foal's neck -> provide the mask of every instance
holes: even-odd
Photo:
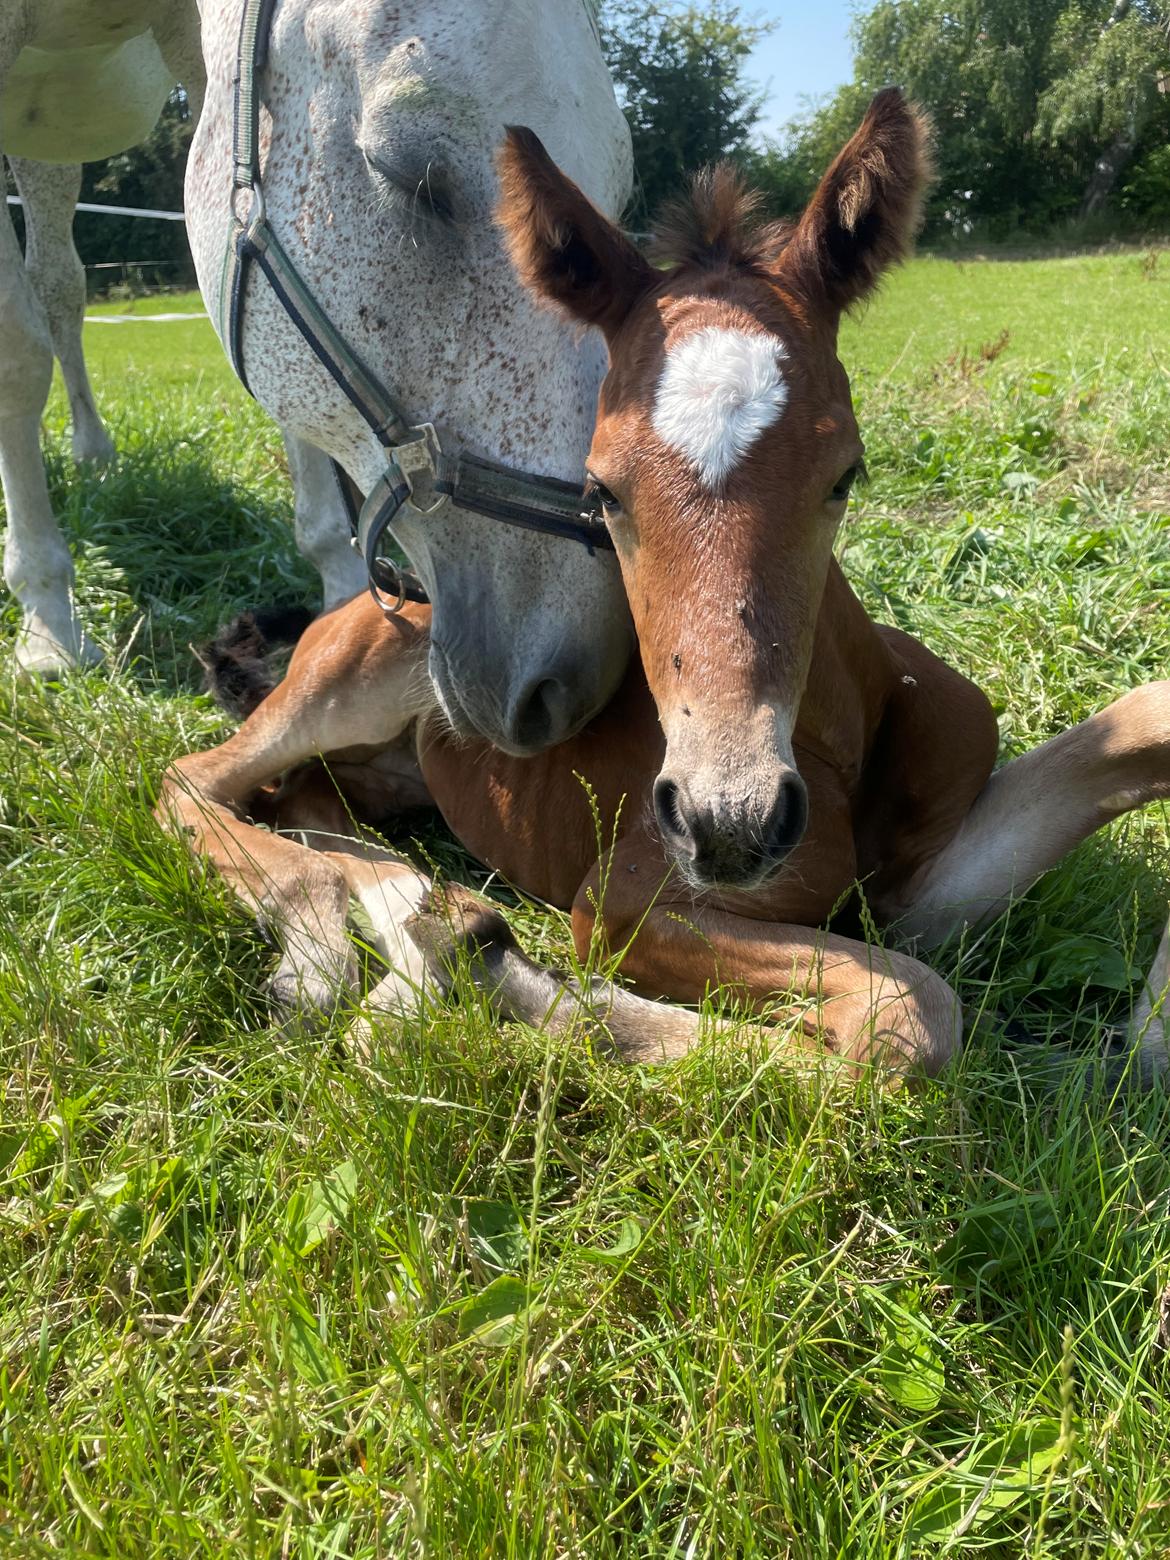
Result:
[[[848,784],[860,773],[883,713],[896,675],[887,645],[850,586],[836,561],[831,561],[818,616],[809,673],[796,724],[795,745],[829,762]]]

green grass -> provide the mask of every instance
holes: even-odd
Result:
[[[730,1032],[676,1067],[626,1071],[489,1020],[477,1004],[390,1029],[378,1069],[355,1069],[334,1042],[275,1027],[263,994],[273,955],[229,898],[153,828],[148,808],[165,761],[226,729],[197,686],[188,649],[241,604],[307,594],[313,582],[290,545],[287,479],[277,436],[231,378],[207,323],[90,327],[89,360],[123,457],[112,472],[77,477],[67,459],[61,396],[47,419],[52,488],[76,554],[84,614],[112,654],[108,668],[47,691],[0,676],[0,1553],[16,1556],[612,1556],[1159,1555],[1170,1551],[1170,1367],[1161,1301],[1170,1277],[1166,1096],[1109,1101],[1092,1066],[1104,1025],[1119,1018],[1165,913],[1167,819],[1152,809],[1088,843],[970,949],[954,976],[966,1000],[1022,1021],[1037,1043],[1010,1045],[992,1024],[939,1083],[900,1099],[791,1076]],[[1009,752],[1034,743],[1168,666],[1170,260],[1128,255],[1047,262],[913,264],[845,334],[872,475],[842,544],[846,565],[875,614],[916,631],[992,692]],[[542,955],[566,948],[564,920],[531,907],[512,912],[521,938]],[[454,846],[430,845],[475,877]]]

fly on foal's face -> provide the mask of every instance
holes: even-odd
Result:
[[[753,225],[753,202],[732,171],[723,167],[697,179],[689,200],[670,212],[657,241],[674,266],[660,273],[556,170],[530,133],[512,132],[502,157],[503,222],[520,275],[531,288],[606,334],[610,355],[586,479],[615,540],[647,677],[667,742],[653,794],[663,842],[686,878],[699,887],[751,888],[772,873],[805,832],[808,802],[791,746],[834,540],[863,454],[845,373],[835,353],[839,318],[904,251],[913,232],[927,167],[923,123],[896,90],[880,94],[796,225]]]
[[[835,358],[833,329],[780,295],[772,281],[744,276],[715,286],[688,268],[636,309],[615,338],[587,473],[615,540],[640,640],[644,667],[666,738],[666,758],[654,789],[655,812],[663,838],[687,876],[697,884],[749,885],[762,879],[802,837],[807,817],[806,794],[793,757],[792,740],[834,537],[862,454],[845,376]]]

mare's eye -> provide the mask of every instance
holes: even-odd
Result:
[[[359,143],[358,148],[369,171],[381,186],[408,203],[411,217],[433,218],[442,223],[453,222],[455,214],[455,199],[449,175],[444,168],[430,160],[412,159],[397,165],[391,157]]]
[[[832,503],[844,503],[848,498],[852,488],[857,479],[865,474],[863,464],[858,463],[843,473],[832,489],[829,500]]]
[[[585,488],[585,496],[592,506],[608,512],[618,512],[621,508],[620,502],[610,489],[593,477],[588,476]]]

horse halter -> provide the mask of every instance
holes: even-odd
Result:
[[[277,0],[244,0],[234,86],[232,231],[220,285],[221,332],[237,377],[249,389],[243,361],[244,298],[253,261],[266,278],[276,298],[315,356],[371,429],[385,452],[386,467],[355,515],[336,461],[334,467],[350,518],[353,544],[365,561],[371,593],[387,616],[399,612],[407,600],[427,601],[422,584],[377,549],[403,508],[422,519],[449,504],[504,524],[576,541],[589,549],[614,550],[605,524],[593,513],[582,509],[582,493],[574,484],[526,472],[464,452],[444,453],[431,422],[412,422],[323,312],[268,223],[259,159],[259,78],[266,66],[269,36]],[[424,506],[413,501],[419,478],[431,488]],[[242,193],[250,194],[246,216],[239,216]]]

